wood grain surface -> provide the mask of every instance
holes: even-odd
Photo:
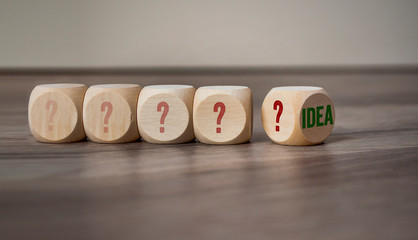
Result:
[[[203,74],[141,74],[137,73],[119,74],[0,74],[0,239],[263,239],[418,239],[418,73],[359,73],[351,72],[308,74],[303,73]],[[194,142],[177,145],[157,145],[140,141],[124,144],[100,144],[87,141],[68,144],[47,144],[37,142],[30,134],[27,117],[27,106],[30,92],[37,83],[77,82],[89,85],[104,83],[135,83],[144,86],[154,84],[190,84],[195,86],[224,84],[249,86],[253,90],[254,104],[254,134],[250,143],[230,146],[214,146]],[[262,100],[271,88],[286,85],[313,85],[325,88],[335,104],[336,117],[335,128],[325,143],[317,146],[295,147],[281,146],[271,142],[262,128],[260,114]]]

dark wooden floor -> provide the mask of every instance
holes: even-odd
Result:
[[[351,239],[418,239],[418,73],[351,73],[303,73],[204,74],[104,74],[48,74],[0,75],[0,239],[242,239]],[[196,86],[222,84],[247,85],[252,88],[254,96],[254,135],[251,143],[231,146],[214,146],[192,143],[177,145],[155,145],[143,142],[115,145],[98,144],[86,141],[72,144],[44,144],[36,142],[29,132],[27,120],[27,104],[30,92],[35,85],[49,82],[77,82],[90,84],[115,82],[138,83],[142,85],[169,83],[192,84]],[[263,98],[272,87],[284,85],[315,85],[324,87],[334,100],[336,109],[336,126],[325,144],[308,147],[289,147],[272,144],[261,127],[260,109]]]

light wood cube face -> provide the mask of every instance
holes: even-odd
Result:
[[[87,87],[82,84],[45,84],[36,86],[33,90],[30,97],[28,111],[28,117],[30,129],[34,137],[39,141],[53,143],[60,143],[80,141],[86,137],[83,127],[82,120],[83,97]]]
[[[193,130],[192,115],[193,97],[194,99],[195,89],[193,86],[185,85],[154,85],[145,87],[141,91],[138,101],[137,115],[138,127],[141,137],[147,142],[164,144],[189,142],[195,138]]]
[[[200,88],[196,91],[193,108],[193,120],[195,136],[200,142],[210,144],[237,144],[247,142],[251,139],[252,133],[252,94],[250,88],[243,86],[208,86]]]
[[[137,127],[136,114],[137,101],[141,88],[139,85],[131,84],[105,84],[101,85],[96,85],[89,87],[84,98],[83,117],[84,126],[87,137],[94,142],[105,143],[121,143],[134,141],[140,138]]]
[[[298,86],[296,87],[281,87],[273,88],[266,96],[261,109],[263,127],[267,134],[273,142],[285,145],[312,145],[322,143],[330,134],[334,126],[335,118],[335,110],[332,102],[325,90],[319,87],[310,87]]]

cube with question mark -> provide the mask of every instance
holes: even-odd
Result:
[[[195,139],[193,128],[192,114],[193,106],[193,100],[195,92],[195,88],[193,86],[185,85],[153,85],[144,87],[141,92],[138,99],[137,114],[138,129],[142,138],[146,141],[152,143],[168,144],[173,143],[182,143],[191,141]]]
[[[28,119],[31,132],[34,137],[40,142],[57,143],[61,143],[74,142],[82,140],[86,137],[83,127],[82,118],[83,99],[87,88],[84,84],[65,83],[63,84],[45,84],[36,86],[32,91],[30,96],[28,108]]]
[[[195,94],[193,108],[193,124],[195,135],[198,141],[208,144],[236,144],[248,142],[251,138],[252,134],[252,94],[250,88],[243,86],[207,86],[198,88]]]
[[[95,85],[88,88],[85,95],[83,110],[83,119],[84,127],[87,137],[92,141],[100,143],[122,143],[135,141],[140,137],[137,126],[136,113],[138,96],[141,90],[141,86],[134,84],[103,84],[101,85]]]
[[[327,92],[322,87],[300,86],[288,86],[286,87],[277,87],[272,89],[266,96],[262,105],[261,114],[263,126],[265,131],[272,141],[279,144],[288,145],[312,145],[322,143],[330,134],[334,126],[335,120],[335,113],[334,106]]]

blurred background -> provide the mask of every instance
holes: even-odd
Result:
[[[0,230],[2,239],[173,239],[295,239],[345,240],[350,239],[418,239],[418,68],[418,0],[207,0],[136,0],[0,0]],[[82,83],[89,85],[108,83],[135,83],[144,86],[156,84],[225,85],[246,85],[253,91],[253,136],[249,144],[217,147],[194,143],[164,146],[143,142],[103,145],[88,141],[63,145],[38,143],[30,133],[28,121],[28,102],[31,91],[39,83]],[[332,98],[336,111],[335,128],[326,143],[313,147],[286,147],[272,143],[263,129],[260,112],[263,100],[272,87],[287,85],[311,85],[323,87]]]
[[[323,67],[330,68],[341,67],[416,68],[418,64],[418,1],[398,0],[354,0],[350,1],[334,0],[281,0],[260,0],[256,1],[238,0],[215,0],[209,1],[187,0],[167,1],[155,0],[149,1],[117,0],[84,0],[80,1],[44,0],[29,1],[19,0],[1,0],[0,5],[0,69],[92,69],[196,68],[290,68]]]

